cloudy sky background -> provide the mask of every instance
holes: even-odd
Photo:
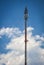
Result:
[[[28,39],[27,46],[27,65],[44,65],[44,0],[35,0],[37,1],[33,0],[0,0],[0,65],[24,65],[24,53],[25,49],[24,36],[24,10],[26,5],[27,5],[29,18],[28,18],[27,33],[28,33],[27,38]]]

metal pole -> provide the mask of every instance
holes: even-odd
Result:
[[[27,65],[27,21],[25,19],[25,65]]]

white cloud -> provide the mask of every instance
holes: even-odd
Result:
[[[0,29],[0,38],[4,35],[8,36],[9,37],[13,36],[12,37],[15,35],[16,35],[21,34],[21,30],[20,32],[19,28],[8,28],[10,27],[4,28],[4,27]],[[17,36],[15,36],[15,37],[16,37]]]
[[[0,64],[1,65],[3,64],[1,63],[5,63],[7,65],[24,65],[24,54],[25,48],[25,44],[24,40],[25,42],[24,35],[24,30],[23,32],[18,29],[20,28],[4,28],[0,29],[0,35],[2,38],[2,35],[7,35],[5,36],[11,37],[12,36],[11,40],[8,44],[8,46],[7,44],[5,49],[10,49],[11,51],[6,54],[0,54],[0,59],[1,57]],[[27,28],[28,33],[27,38],[28,39],[27,46],[27,59],[28,65],[44,65],[44,49],[41,49],[40,46],[41,43],[44,42],[44,37],[39,35],[37,35],[33,36],[32,30],[34,30],[34,28],[30,27]],[[8,36],[9,35],[11,36]]]
[[[44,41],[44,37],[42,35],[42,37],[39,35],[34,36],[36,37],[36,39]]]

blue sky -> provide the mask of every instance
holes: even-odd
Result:
[[[33,26],[35,29],[34,33],[40,33],[38,34],[44,33],[44,29],[43,31],[44,25],[44,0],[35,0],[37,1],[33,0],[26,0],[28,1],[24,0],[3,0],[5,1],[1,0],[0,1],[1,5],[0,3],[0,28],[5,27],[9,27],[7,26],[12,27],[18,27],[23,30],[24,28],[24,9],[27,4],[29,16],[28,21],[28,26]]]
[[[14,28],[18,28],[18,30],[16,29],[16,32],[18,31],[19,32],[19,31],[22,32],[24,30],[24,10],[26,5],[28,9],[28,15],[30,16],[28,17],[28,21],[27,21],[28,22],[28,25],[26,26],[34,28],[33,34],[32,31],[31,32],[33,35],[32,36],[35,36],[34,38],[36,37],[36,35],[39,35],[37,36],[37,40],[40,39],[39,41],[41,41],[43,45],[39,46],[41,47],[44,48],[44,41],[41,41],[42,40],[44,39],[44,0],[0,0],[0,35],[2,38],[0,38],[0,54],[7,54],[11,50],[11,48],[10,49],[6,49],[6,47],[11,42],[11,39],[13,40],[14,38],[12,35],[13,35],[17,37],[17,35],[19,35],[20,33],[19,34],[14,32],[15,31]],[[1,33],[1,29],[3,31],[5,30],[5,32]],[[30,54],[30,58],[31,58],[31,53],[32,53],[33,56],[32,50]],[[13,32],[11,31],[11,28],[12,28]],[[33,50],[36,55],[35,51]],[[29,28],[29,31],[31,28]],[[10,30],[10,31],[7,31],[7,30]],[[7,36],[10,35],[10,37]],[[22,35],[23,33],[21,33]],[[11,38],[11,36],[13,37]],[[21,29],[19,30],[19,29]],[[10,34],[9,33],[10,32]],[[37,53],[39,53],[37,52]],[[32,57],[32,58],[34,58]],[[0,63],[0,64],[2,64]],[[34,63],[33,64],[34,65]],[[37,64],[35,63],[35,64]],[[4,28],[4,29],[3,29]],[[6,31],[7,31],[7,32]],[[11,34],[12,33],[12,34]],[[29,33],[30,34],[30,33]],[[16,34],[17,34],[17,35]],[[21,36],[21,35],[20,35]],[[43,36],[43,37],[42,36]],[[39,55],[39,54],[38,54]],[[34,61],[33,61],[34,62]],[[44,63],[43,64],[44,64]]]

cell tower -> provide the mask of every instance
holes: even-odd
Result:
[[[27,65],[27,23],[28,15],[28,11],[27,7],[25,7],[24,14],[25,26],[25,65]]]

